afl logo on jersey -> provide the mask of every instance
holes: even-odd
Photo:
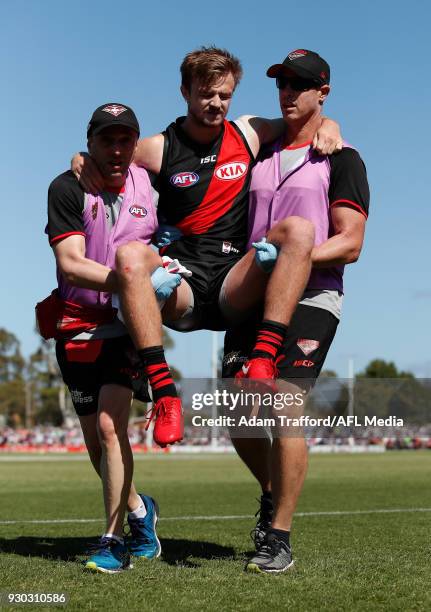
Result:
[[[190,187],[195,184],[199,181],[199,175],[193,172],[181,172],[172,176],[170,179],[171,184],[175,187],[184,188]]]
[[[147,216],[147,211],[144,207],[138,206],[136,204],[132,206],[129,209],[130,214],[137,218],[143,218]]]
[[[240,178],[246,174],[248,166],[246,163],[237,161],[239,162],[232,162],[224,164],[220,166],[215,169],[215,175],[218,179],[223,180],[235,180]]]

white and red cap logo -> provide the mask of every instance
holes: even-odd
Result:
[[[123,113],[127,111],[128,109],[123,106],[115,104],[110,104],[102,109],[102,111],[109,113],[114,116],[116,117]]]
[[[306,56],[308,52],[307,50],[299,49],[298,49],[293,51],[288,54],[288,57],[291,61],[300,57]]]

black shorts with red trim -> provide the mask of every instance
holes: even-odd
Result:
[[[277,367],[279,371],[279,379],[309,379],[314,382],[319,375],[336,332],[339,321],[333,314],[323,308],[299,304],[290,322],[285,340],[277,362]],[[248,358],[255,344],[257,327],[261,319],[261,311],[242,324],[229,330],[225,336],[222,378],[233,378]]]
[[[78,416],[86,416],[97,412],[99,392],[104,385],[115,384],[132,390],[135,398],[145,402],[151,401],[148,392],[148,380],[143,374],[141,363],[129,335],[120,337],[100,340],[82,341],[71,341],[61,340],[57,342],[56,347],[57,360],[65,383],[69,389],[74,407]]]
[[[192,324],[182,329],[176,323],[166,325],[178,331],[192,331],[203,329],[222,331],[227,330],[230,324],[225,318],[219,308],[219,297],[224,280],[231,269],[242,257],[242,253],[222,253],[223,245],[225,245],[226,251],[230,244],[221,240],[216,242],[212,239],[200,238],[198,244],[194,241],[189,241],[186,237],[173,243],[163,250],[163,255],[178,259],[182,265],[191,270],[192,276],[186,279],[192,290],[194,298]]]

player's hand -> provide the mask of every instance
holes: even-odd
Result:
[[[103,190],[104,183],[103,178],[97,166],[90,156],[87,153],[81,152],[74,155],[71,161],[71,169],[83,188],[85,192],[94,194],[95,195],[99,193]]]
[[[266,238],[262,238],[261,241],[252,243],[252,245],[256,250],[255,256],[255,260],[257,264],[264,272],[268,273],[272,272],[276,262],[278,255],[278,249],[274,244],[266,242]]]
[[[181,238],[183,234],[177,227],[165,224],[161,224],[158,229],[156,233],[156,240],[155,244],[159,249],[167,246],[173,242]]]
[[[328,118],[323,118],[321,126],[314,136],[312,145],[314,150],[321,155],[327,155],[341,151],[343,144],[340,128],[338,123]]]

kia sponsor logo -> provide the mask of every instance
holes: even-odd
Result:
[[[243,162],[232,162],[228,163],[218,166],[215,170],[215,175],[217,179],[224,180],[235,180],[240,178],[246,174],[248,166],[248,164]]]
[[[147,213],[147,211],[144,207],[138,206],[136,204],[132,206],[129,209],[130,214],[137,218],[142,218],[146,217]]]
[[[199,181],[199,175],[193,172],[181,172],[172,176],[170,179],[171,184],[175,187],[184,188],[190,187],[195,184]]]

